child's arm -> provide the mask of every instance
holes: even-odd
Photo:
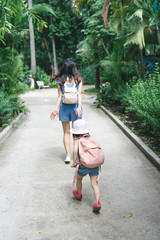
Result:
[[[71,167],[76,167],[77,165],[77,156],[79,144],[79,139],[78,138],[74,138],[73,143],[73,163]]]

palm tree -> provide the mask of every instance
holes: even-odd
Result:
[[[145,46],[146,45],[145,36],[145,32],[147,32],[147,35],[151,35],[154,28],[154,24],[155,26],[156,35],[153,37],[156,38],[157,43],[160,44],[160,35],[159,31],[160,17],[158,1],[156,6],[154,5],[156,1],[154,0],[138,0],[133,2],[132,7],[133,5],[134,12],[130,13],[128,18],[129,26],[129,33],[127,37],[127,41],[126,41],[125,45],[130,44],[135,44],[139,45],[140,51],[141,72],[142,75],[144,75],[143,56],[143,50],[142,50]]]
[[[129,10],[128,13],[128,19],[127,19],[129,23],[128,33],[127,40],[125,44],[125,45],[133,43],[139,45],[141,49],[146,46],[145,45],[144,30],[145,29],[147,28],[151,30],[151,25],[152,27],[155,23],[158,27],[159,23],[158,14],[159,11],[158,10],[156,14],[153,10],[153,2],[155,1],[145,0],[137,0],[139,1],[134,1],[132,4],[132,11]],[[157,37],[159,35],[158,33]]]
[[[22,78],[22,71],[21,69],[23,65],[23,57],[20,53],[22,48],[17,48],[17,43],[21,42],[24,38],[27,33],[28,35],[28,29],[25,29],[26,23],[28,23],[28,15],[37,20],[43,27],[45,23],[41,22],[41,19],[35,14],[44,11],[51,12],[49,13],[54,14],[52,9],[48,5],[44,4],[33,6],[27,9],[27,7],[22,0],[14,0],[10,1],[0,1],[0,11],[1,15],[0,28],[0,43],[1,41],[0,50],[0,89],[3,85],[4,88],[9,94],[13,92],[17,83],[19,78]],[[34,73],[35,70],[35,63],[32,69]],[[31,55],[35,49],[35,45],[32,49]],[[34,42],[34,37],[32,37],[32,38]]]
[[[56,46],[55,41],[54,34],[52,34],[51,42],[52,42],[53,57],[54,72],[56,74],[58,71],[57,63],[56,52]],[[52,15],[50,18],[50,24],[52,25],[53,24]],[[49,5],[51,2],[51,0],[49,0]],[[52,73],[53,75],[53,71],[52,69]]]
[[[31,62],[31,69],[34,75],[36,72],[36,62],[35,49],[35,45],[34,30],[32,20],[32,14],[43,12],[49,12],[54,15],[54,13],[51,7],[50,7],[46,4],[39,4],[32,6],[32,0],[28,0],[28,8],[29,12],[31,15],[30,19],[29,20],[30,37],[30,46]],[[41,21],[38,17],[37,20],[41,22]],[[56,72],[56,67],[55,70]]]
[[[34,30],[32,21],[32,17],[30,17],[29,22],[30,38],[30,46],[31,62],[31,69],[34,75],[36,72],[36,62],[35,49],[35,45]],[[29,9],[32,8],[32,0],[28,0],[28,5]]]
[[[125,40],[124,45],[125,46],[129,44],[135,44],[139,46],[140,52],[141,71],[142,75],[144,74],[143,59],[143,47],[144,49],[146,43],[145,38],[145,32],[148,32],[148,35],[151,35],[153,29],[153,25],[155,25],[156,30],[156,40],[160,45],[159,23],[160,25],[160,13],[159,9],[160,5],[158,1],[152,0],[136,0],[132,1],[124,0],[119,1],[115,0],[112,0],[111,2],[113,13],[113,14],[110,18],[110,28],[115,29],[115,31],[118,35],[118,38],[122,38]]]

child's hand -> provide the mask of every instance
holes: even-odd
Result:
[[[59,112],[56,108],[51,114],[50,116],[51,120],[55,120],[54,119],[56,116],[56,114],[58,118],[58,114]]]
[[[76,168],[77,164],[75,163],[74,162],[71,166],[72,168]]]

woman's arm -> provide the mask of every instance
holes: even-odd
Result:
[[[76,110],[76,115],[78,115],[78,117],[81,117],[82,114],[81,109],[81,105],[82,99],[81,95],[82,91],[82,80],[79,84],[78,89],[78,108]]]
[[[51,114],[50,118],[52,119],[50,120],[54,120],[55,116],[57,115],[58,117],[59,112],[59,108],[62,97],[62,92],[61,88],[59,84],[57,84],[58,90],[58,98],[56,104],[56,106],[54,110]]]

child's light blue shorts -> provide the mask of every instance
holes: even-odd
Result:
[[[80,165],[78,169],[78,175],[83,177],[87,175],[88,173],[89,175],[90,176],[98,176],[99,174],[99,167],[93,168],[88,168],[82,165]]]

